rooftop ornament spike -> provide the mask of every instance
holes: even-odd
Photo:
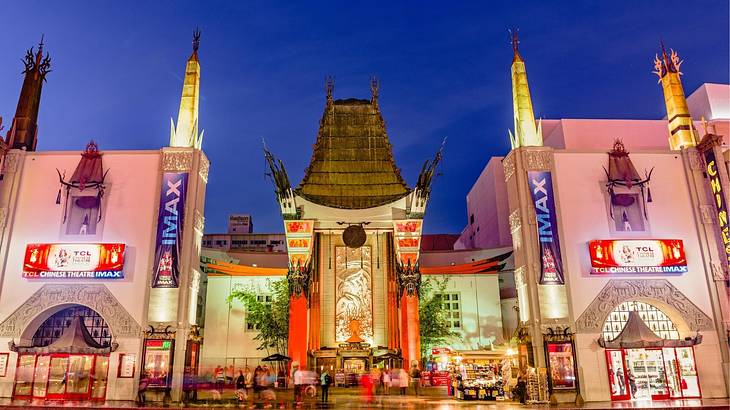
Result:
[[[629,193],[616,193],[616,188],[619,187],[623,190],[630,190],[634,188],[638,188],[641,194],[644,216],[648,218],[646,207],[646,202],[653,202],[649,185],[650,180],[654,169],[653,166],[648,172],[644,170],[644,178],[640,177],[629,156],[621,139],[616,137],[612,150],[608,152],[609,158],[609,162],[608,169],[603,168],[607,177],[606,187],[611,199],[612,205],[626,207],[633,205],[634,201],[634,197]],[[611,216],[613,219],[613,207],[611,207]]]
[[[334,78],[333,76],[329,75],[328,74],[325,78],[325,88],[326,94],[327,104],[330,105],[333,103],[333,92],[335,83]]]
[[[196,28],[193,32],[193,38],[192,45],[194,54],[195,52],[196,54],[198,50],[200,45],[200,40],[201,32],[200,30],[197,26]]]
[[[675,73],[682,75],[680,68],[683,62],[672,48],[668,55],[663,41],[660,41],[661,51],[661,57],[657,54],[655,54],[654,65],[654,69],[653,73],[658,75],[659,80],[669,73]]]
[[[375,76],[371,76],[370,80],[371,98],[371,102],[373,105],[377,105],[378,101],[379,91],[379,81],[377,77]]]
[[[510,43],[512,47],[515,58],[521,58],[521,57],[518,50],[520,41],[518,36],[519,28],[511,28],[513,29],[508,29],[508,32],[510,36]]]

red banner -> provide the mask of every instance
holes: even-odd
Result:
[[[673,240],[659,239],[655,240],[645,239],[638,240],[598,240],[590,241],[589,246],[591,261],[591,274],[631,273],[657,273],[661,274],[672,273],[687,273],[687,262],[682,240],[671,239]]]
[[[91,278],[98,279],[118,279],[124,277],[123,272],[125,244],[117,243],[91,244],[69,244],[58,243],[54,244],[27,244],[23,267],[23,277],[33,279],[69,279],[78,278],[87,279]]]

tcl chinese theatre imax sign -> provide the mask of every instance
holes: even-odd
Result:
[[[117,243],[89,244],[73,244],[56,243],[52,244],[31,244],[27,245],[25,254],[22,274],[24,278],[33,279],[120,279],[124,277],[123,271],[125,244]]]

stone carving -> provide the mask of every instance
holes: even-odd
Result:
[[[198,209],[196,209],[194,215],[195,213],[194,222],[194,229],[197,231],[202,235],[204,231],[205,219],[204,217]]]
[[[525,271],[525,266],[521,266],[514,269],[514,273],[515,287],[519,288],[525,285],[526,284]]]
[[[7,208],[3,207],[1,208],[0,209],[0,229],[4,228],[6,226],[7,218]]]
[[[309,296],[309,288],[311,277],[311,262],[304,265],[295,265],[290,264],[287,274],[288,288],[290,296],[298,296],[302,295],[308,298]]]
[[[692,150],[690,151],[686,151],[686,152],[688,156],[690,168],[694,171],[701,171],[703,168],[703,163],[701,159],[700,155],[696,150]]]
[[[520,212],[519,209],[514,210],[509,216],[509,223],[511,232],[513,232],[521,228]]]
[[[714,217],[715,207],[712,205],[703,204],[705,205],[700,205],[700,211],[702,219],[703,224],[712,224],[714,221]]]
[[[515,171],[515,166],[514,155],[514,151],[511,151],[503,160],[503,165],[505,177],[505,182],[509,181],[510,178],[514,175]]]
[[[621,303],[631,300],[644,299],[651,299],[660,301],[674,309],[684,320],[691,331],[713,330],[712,320],[696,306],[682,293],[678,289],[665,279],[649,279],[645,280],[625,279],[613,279],[608,282],[588,307],[580,316],[576,322],[578,330],[584,333],[601,333],[607,315]]]
[[[191,150],[178,151],[174,150],[164,149],[162,152],[162,165],[163,171],[188,171],[192,169],[193,157],[193,151]]]
[[[715,260],[711,261],[711,268],[713,279],[714,281],[718,282],[725,281],[727,277],[726,273],[724,271],[721,263]]]
[[[421,278],[420,269],[418,264],[412,265],[411,266],[410,261],[407,265],[399,264],[396,265],[398,288],[398,294],[401,295],[405,292],[409,296],[418,296],[421,283]]]
[[[207,183],[208,181],[209,169],[210,165],[210,161],[201,153],[200,160],[199,174],[202,179]]]
[[[0,336],[7,337],[19,338],[27,326],[41,313],[58,305],[77,304],[90,307],[101,315],[110,327],[113,337],[139,337],[141,327],[122,306],[106,286],[99,284],[45,284],[37,291],[21,306],[0,324]]]
[[[7,173],[15,173],[22,156],[26,154],[23,153],[15,152],[9,152],[5,155],[4,172]]]
[[[512,239],[513,245],[513,247],[515,251],[522,248],[522,240],[521,229],[519,228],[511,232]]]
[[[530,150],[525,152],[525,158],[526,166],[528,170],[550,170],[552,165],[552,154],[550,151],[542,150]]]

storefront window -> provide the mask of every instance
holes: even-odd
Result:
[[[93,382],[91,396],[92,399],[101,399],[105,398],[107,385],[109,357],[103,356],[97,356],[94,367],[93,378]]]
[[[90,379],[93,360],[93,356],[87,355],[73,355],[69,357],[69,367],[67,381],[67,394],[88,394],[90,386]]]
[[[680,379],[680,385],[683,397],[700,397],[701,395],[695,362],[693,348],[689,347],[676,348],[677,359],[679,367]]]
[[[559,343],[547,343],[549,366],[550,374],[553,389],[575,389],[575,371],[573,359],[573,346],[571,342],[563,342]]]
[[[145,341],[144,369],[145,373],[149,380],[149,386],[154,387],[168,387],[168,377],[171,366],[173,346],[173,340],[151,339]]]
[[[679,333],[674,324],[664,312],[652,305],[644,302],[632,301],[623,302],[609,314],[604,324],[603,333],[604,339],[609,341],[615,339],[621,332],[626,324],[630,311],[637,311],[640,317],[653,332],[664,339],[670,339],[674,340],[679,339]]]
[[[35,369],[35,375],[33,385],[33,397],[45,397],[48,379],[49,371],[50,360],[50,356],[39,356],[36,362]]]
[[[16,376],[15,389],[15,396],[29,396],[31,393],[31,389],[36,358],[36,355],[20,355],[18,365]]]

